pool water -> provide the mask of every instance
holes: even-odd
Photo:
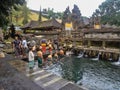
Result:
[[[62,77],[63,77],[63,78],[76,83],[79,85],[81,85],[89,89],[90,90],[120,90],[120,68],[119,64],[118,66],[111,64],[111,62],[107,62],[98,60],[99,61],[94,61],[90,59],[86,58],[78,58],[75,56],[71,56],[69,57],[65,57],[63,61],[56,64],[51,67],[53,68],[49,68],[48,71],[58,75]]]

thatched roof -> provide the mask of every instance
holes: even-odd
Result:
[[[43,29],[56,28],[61,28],[61,24],[56,20],[55,19],[51,19],[51,20],[44,21],[39,23],[39,25],[32,28],[33,29]]]
[[[39,26],[39,21],[30,21],[30,22],[26,24],[22,27],[20,28],[23,29],[30,29],[34,27]]]
[[[55,29],[60,29],[61,27],[61,23],[60,23],[55,19],[50,19],[52,20],[42,21],[43,22],[36,21],[32,21],[26,24],[22,27],[20,28],[23,29],[31,29],[36,30],[37,28],[37,30],[41,29],[39,30],[46,29],[52,29],[50,28]]]

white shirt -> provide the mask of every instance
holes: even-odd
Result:
[[[24,40],[22,42],[23,47],[27,48],[27,42],[28,41]]]
[[[34,53],[31,51],[29,51],[28,59],[29,61],[33,61],[34,59]]]

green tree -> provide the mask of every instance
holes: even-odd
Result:
[[[28,21],[30,17],[29,18],[30,11],[28,7],[27,6],[27,2],[25,2],[23,6],[22,11],[23,22],[21,23],[25,24],[29,22]]]
[[[48,11],[48,17],[49,19],[54,18],[55,18],[55,15],[53,7],[51,10],[49,7],[47,13]]]
[[[22,5],[25,1],[26,0],[1,0],[0,3],[0,19],[1,17],[0,23],[0,27],[3,27],[7,25],[9,21],[10,17],[9,19],[10,14],[13,14],[11,13],[12,9],[12,8],[16,9],[16,3],[18,6],[18,4]]]
[[[22,18],[22,14],[21,16],[22,12],[22,6],[20,5],[16,5],[16,9],[12,8],[12,18],[15,19],[15,23],[13,20],[12,22],[16,24],[14,25],[18,25],[18,22],[19,18]]]
[[[63,17],[63,13],[61,12],[57,12],[56,14],[56,18],[61,19],[61,21]]]
[[[109,23],[108,24],[114,25],[112,24],[117,25],[119,26],[120,24],[120,0],[106,0],[106,1],[102,3],[99,7],[99,11],[101,16],[101,23],[105,24]]]

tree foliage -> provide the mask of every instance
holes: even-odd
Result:
[[[57,12],[55,17],[59,19],[62,19],[63,17],[63,12]]]
[[[102,3],[99,7],[98,11],[99,11],[99,15],[101,16],[101,23],[105,24],[109,23],[108,24],[114,25],[118,25],[119,27],[120,23],[120,0],[106,0],[106,1]],[[97,13],[98,13],[98,12],[94,12]]]
[[[52,8],[53,9],[48,8],[48,17],[49,19],[54,18],[55,18],[54,9]]]
[[[20,25],[19,20],[22,18],[23,19],[21,24],[25,24],[28,23],[29,19],[31,19],[29,15],[31,14],[31,12],[27,6],[26,7],[26,2],[22,5],[16,5],[15,3],[16,9],[14,8],[12,8],[11,12],[11,16],[10,16],[12,20],[10,20],[12,24],[13,23],[15,25]]]
[[[27,9],[27,3],[24,3],[23,5],[22,12],[23,22],[21,23],[25,24],[29,22],[28,21],[30,17],[29,18],[30,11],[28,7]]]
[[[55,12],[53,8],[52,9],[48,8],[49,9],[43,9],[42,13],[42,17],[43,16],[49,19],[55,18],[58,19],[62,19],[63,15],[63,12]]]
[[[0,23],[0,27],[3,27],[8,24],[9,18],[8,18],[11,13],[12,8],[17,9],[16,5],[20,4],[21,5],[26,1],[24,0],[1,0],[0,3],[0,20],[1,18]]]
[[[12,22],[10,23],[15,23],[15,25],[18,25],[18,22],[19,18],[22,18],[22,14],[21,16],[23,8],[21,5],[16,5],[16,9],[12,8],[11,13],[12,11],[11,19],[13,20],[9,20]],[[14,19],[15,19],[15,20],[14,21]]]

